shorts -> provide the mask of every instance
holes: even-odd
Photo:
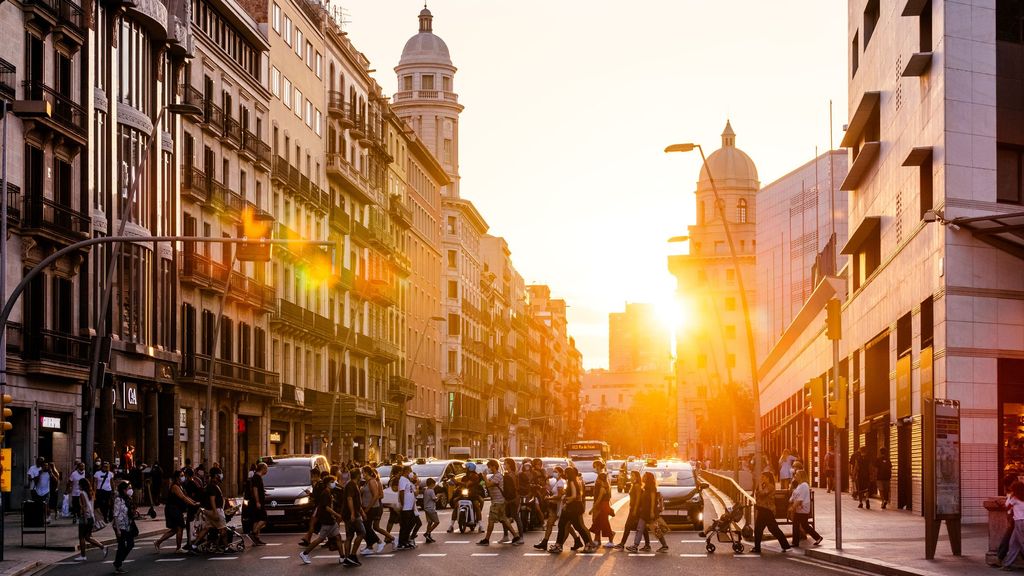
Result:
[[[79,538],[87,538],[91,537],[94,525],[94,520],[91,518],[82,518],[78,524],[78,534]]]
[[[166,528],[175,530],[180,529],[184,529],[186,526],[184,511],[166,510],[165,513],[165,524]]]
[[[204,517],[210,528],[219,530],[226,528],[226,521],[223,509],[217,509],[215,510],[204,510]]]
[[[356,537],[365,538],[366,534],[365,528],[362,519],[358,518],[354,520],[345,522],[345,530],[347,538],[351,540]]]
[[[247,506],[248,514],[249,518],[252,523],[261,522],[265,522],[267,519],[267,513],[265,507],[260,505],[259,509],[252,505]]]
[[[492,502],[489,510],[488,521],[491,522],[499,522],[504,523],[509,521],[506,511],[504,503],[497,503]]]
[[[320,528],[318,532],[318,537],[325,540],[340,537],[340,529],[337,523],[333,523],[331,524],[321,524]]]
[[[425,510],[425,515],[428,523],[435,523],[435,524],[439,523],[439,519],[438,514],[436,510]]]

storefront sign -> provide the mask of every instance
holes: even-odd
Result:
[[[40,416],[40,427],[49,430],[63,430],[63,419],[58,416]]]
[[[904,418],[912,415],[912,397],[911,374],[911,354],[906,354],[897,360],[896,369],[896,418]]]
[[[0,492],[11,492],[12,480],[12,474],[11,470],[12,464],[12,449],[8,448],[3,448],[0,452]]]
[[[281,432],[270,432],[269,437],[269,442],[274,443],[282,443],[283,440]]]
[[[920,380],[921,396],[922,400],[930,400],[933,396],[933,348],[930,346],[921,350],[920,357]]]
[[[122,385],[122,409],[128,411],[139,411],[138,392],[137,384],[130,382],[124,382]]]

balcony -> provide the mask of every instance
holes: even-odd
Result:
[[[30,22],[45,30],[50,31],[55,35],[54,40],[72,50],[76,50],[84,44],[85,38],[85,22],[82,8],[69,0],[27,0],[22,3],[22,8],[26,16],[26,23]]]
[[[374,401],[364,398],[347,396],[342,398],[340,402],[342,418],[357,416],[376,417],[378,412]]]
[[[228,295],[237,301],[262,311],[271,312],[275,311],[276,297],[274,289],[237,271],[231,271]]]
[[[90,357],[91,341],[87,338],[51,329],[26,329],[21,323],[7,322],[7,352],[10,357],[19,356],[24,364],[24,371],[32,374],[79,380],[87,377]]]
[[[389,380],[388,393],[390,399],[399,402],[404,402],[415,398],[417,390],[416,384],[413,380],[397,375],[392,375]]]
[[[196,167],[187,165],[182,167],[182,194],[185,199],[190,199],[195,202],[201,204],[205,204],[209,198],[209,188],[207,178],[203,171]]]
[[[352,231],[351,233],[354,239],[364,244],[369,245],[371,238],[371,234],[369,228],[368,228],[357,220],[352,220]]]
[[[25,96],[26,100],[39,102],[44,101],[50,105],[50,115],[31,120],[36,121],[50,129],[61,133],[80,145],[85,145],[87,138],[87,119],[85,110],[78,104],[72,101],[71,97],[59,93],[52,88],[41,82],[28,80],[24,82]]]
[[[190,117],[201,122],[204,114],[204,110],[205,100],[202,92],[188,84],[182,84],[179,89],[182,96],[178,108],[179,113]]]
[[[267,171],[271,170],[273,160],[271,148],[268,144],[261,140],[257,140],[255,144],[256,150],[256,164],[257,168]]]
[[[370,296],[373,301],[384,307],[391,306],[397,306],[399,298],[397,285],[380,280],[370,280]]]
[[[255,367],[218,358],[213,364],[213,382],[217,388],[255,394],[266,397],[279,398],[281,393],[281,386],[278,374],[265,369]],[[197,354],[190,358],[186,358],[182,370],[182,382],[205,385],[210,374],[211,359],[209,355]]]
[[[342,207],[332,205],[329,214],[329,220],[330,226],[340,233],[343,234],[349,234],[351,229],[351,218],[349,214],[345,212]]]
[[[355,277],[352,271],[342,266],[336,267],[335,281],[342,289],[349,290],[355,286]]]
[[[354,339],[352,340],[353,346],[357,351],[368,356],[372,355],[374,352],[373,338],[362,334],[356,333]]]
[[[230,275],[230,270],[225,264],[215,261],[203,254],[186,250],[182,255],[182,265],[180,275],[181,283],[187,283],[204,290],[208,290],[221,294],[227,286]]]
[[[350,115],[351,125],[349,128],[349,133],[352,138],[360,140],[364,140],[366,137],[366,130],[365,117],[354,112]]]
[[[232,147],[237,150],[242,146],[242,129],[240,123],[228,113],[224,113],[224,126],[222,142]]]
[[[208,179],[210,203],[215,207],[236,218],[240,218],[246,203],[244,198],[231,190],[225,185],[212,179]]]
[[[398,346],[382,338],[375,337],[373,340],[373,352],[375,357],[390,362],[398,360],[401,356],[401,352]]]
[[[481,434],[485,433],[485,423],[481,418],[464,416],[456,416],[452,418],[450,425],[450,429],[454,431],[458,431]]]
[[[0,58],[0,99],[4,99],[10,102],[14,100],[16,95],[16,66]]]
[[[276,308],[271,317],[271,322],[280,325],[283,329],[290,330],[293,334],[306,337],[314,336],[319,339],[330,341],[334,340],[336,336],[335,324],[332,320],[305,308],[299,305],[283,299],[278,299]]]
[[[404,278],[410,277],[413,271],[411,260],[408,255],[396,250],[396,251],[391,254],[391,262],[395,273]]]
[[[288,184],[289,171],[290,165],[287,159],[277,155],[273,160],[272,177],[273,179],[283,186],[287,186]]]
[[[14,226],[19,225],[21,218],[21,213],[22,201],[20,187],[8,181],[7,186],[7,208],[8,226]]]
[[[349,114],[349,105],[345,102],[344,93],[337,91],[328,91],[328,112],[329,116],[344,120]]]
[[[395,194],[391,196],[389,206],[389,212],[394,222],[399,225],[407,229],[413,226],[411,209],[406,206],[402,199],[401,195]]]
[[[418,99],[423,100],[445,101],[458,104],[458,96],[456,93],[439,90],[410,90],[408,91],[401,91],[394,94],[394,102],[399,102]]]
[[[254,162],[257,161],[259,144],[261,142],[258,136],[247,129],[243,129],[241,135],[241,150],[244,155]]]
[[[27,234],[34,234],[48,239],[58,244],[71,244],[87,238],[90,234],[90,218],[84,214],[48,198],[42,197],[38,193],[26,195],[22,224],[23,231]]]
[[[223,110],[215,104],[207,96],[204,111],[204,127],[217,135],[221,135],[224,130],[224,126],[225,116]]]
[[[327,175],[348,191],[358,196],[362,202],[372,203],[377,200],[371,191],[370,182],[362,173],[353,166],[339,153],[329,153],[327,157]]]

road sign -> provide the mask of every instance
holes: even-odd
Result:
[[[11,492],[12,486],[12,475],[11,471],[12,461],[12,448],[4,448],[0,450],[0,492]]]

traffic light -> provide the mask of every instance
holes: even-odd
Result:
[[[810,402],[809,407],[809,412],[812,417],[818,419],[825,418],[826,414],[824,387],[824,380],[820,377],[816,377],[809,380],[805,385],[805,398],[809,398]]]
[[[846,429],[848,398],[848,385],[846,377],[840,376],[838,386],[833,388],[830,398],[828,413],[829,413],[829,419],[834,426],[839,429]]]
[[[6,394],[0,394],[0,439],[2,439],[6,432],[12,430],[12,424],[10,420],[12,416],[12,412],[8,405],[12,403],[13,399],[11,395],[4,393]]]
[[[841,302],[837,299],[830,299],[826,305],[826,333],[829,340],[840,340],[842,331],[841,312]]]

